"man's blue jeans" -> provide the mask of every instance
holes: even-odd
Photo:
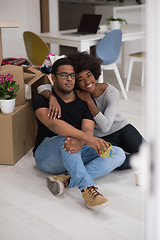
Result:
[[[66,138],[61,136],[57,136],[50,138],[46,137],[36,150],[35,155],[35,159],[38,166],[41,170],[47,173],[54,175],[62,174],[68,172],[71,177],[69,187],[73,187],[77,186],[81,190],[87,187],[95,185],[93,179],[107,174],[116,168],[122,165],[125,159],[125,153],[121,148],[113,146],[114,152],[113,156],[106,158],[102,158],[98,156],[94,148],[87,145],[82,147],[81,151],[72,154],[67,151],[62,147]]]

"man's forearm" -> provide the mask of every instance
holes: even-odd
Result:
[[[85,145],[90,140],[91,136],[91,132],[93,132],[94,126],[94,122],[91,120],[84,119],[82,122],[82,130],[77,129],[71,125],[64,121],[60,119],[51,119],[47,117],[48,109],[46,108],[40,108],[35,111],[37,118],[48,128],[53,132],[59,135],[66,137],[73,137],[80,140],[81,142],[82,140]],[[87,127],[86,124],[87,123],[90,127]],[[87,133],[90,132],[90,134]]]
[[[59,135],[67,137],[73,137],[80,140],[81,141],[85,144],[87,136],[87,134],[86,133],[82,131],[77,129],[64,121],[59,119],[54,119],[56,120],[50,120],[50,122],[49,126],[48,126],[50,130]]]
[[[99,138],[92,136],[91,135],[92,129],[94,125],[94,122],[90,120],[89,120],[88,124],[91,125],[91,129],[87,127],[85,123],[88,120],[84,119],[86,121],[82,123],[83,126],[82,131],[76,128],[62,120],[58,119],[49,119],[47,116],[48,109],[46,108],[40,108],[35,111],[35,112],[38,119],[48,128],[52,131],[59,135],[66,137],[72,137],[77,139],[83,142],[83,145],[87,144],[95,149],[98,155],[102,155],[101,146],[105,152],[108,146],[107,142],[100,138]],[[88,135],[88,130],[91,133],[89,134]]]

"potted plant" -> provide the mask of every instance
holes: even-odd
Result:
[[[115,18],[112,16],[108,18],[106,18],[107,23],[111,25],[110,26],[112,30],[115,29],[120,29],[120,24],[124,23],[127,24],[127,23],[126,19],[122,18]]]
[[[1,111],[6,114],[8,113],[12,113],[14,110],[15,104],[15,100],[17,95],[16,93],[18,92],[19,88],[19,83],[18,85],[14,79],[14,76],[11,74],[0,74],[0,97],[1,107]]]

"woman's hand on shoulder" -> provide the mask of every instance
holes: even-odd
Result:
[[[50,95],[49,98],[49,109],[48,116],[50,119],[54,119],[62,117],[61,116],[61,108],[55,96],[54,95]]]

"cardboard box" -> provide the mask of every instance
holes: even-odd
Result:
[[[28,97],[26,97],[27,99],[32,97],[36,95],[38,93],[37,90],[38,86],[42,85],[43,84],[48,84],[52,83],[51,76],[51,74],[45,74],[38,70],[32,67],[28,67],[30,68],[25,68],[23,69],[24,73],[24,83],[29,87],[28,91],[30,91],[31,92],[27,95],[31,95]]]
[[[34,115],[31,103],[31,101],[27,101],[24,105],[21,105],[16,107],[14,112],[10,114],[2,114],[0,111],[0,145],[1,143],[0,152],[0,164],[13,165],[19,160],[33,147],[35,142],[35,138]]]
[[[0,74],[13,74],[14,76],[15,81],[20,85],[20,88],[18,92],[17,93],[16,102],[16,106],[20,105],[25,103],[25,87],[24,83],[23,68],[18,66],[12,65],[7,64],[7,65],[0,66]]]
[[[20,88],[18,92],[17,93],[16,102],[16,106],[21,105],[25,103],[26,99],[30,99],[35,95],[37,94],[37,88],[38,86],[43,84],[52,83],[50,73],[49,75],[45,74],[38,70],[32,67],[26,68],[28,67],[24,67],[12,65],[7,64],[7,65],[0,66],[0,74],[13,74],[16,81],[20,86]],[[27,92],[26,94],[26,89],[29,91],[29,95]],[[27,85],[28,88],[27,89],[26,86]],[[29,96],[29,97],[27,96],[28,94]]]

